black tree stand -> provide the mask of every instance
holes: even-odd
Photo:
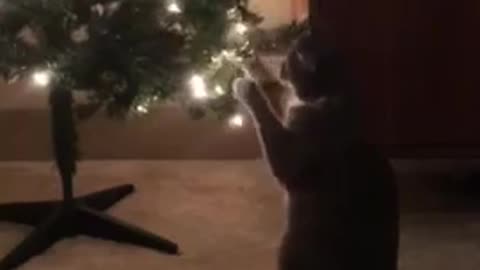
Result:
[[[13,222],[33,226],[37,228],[19,245],[0,261],[0,270],[7,270],[16,268],[33,257],[42,253],[56,243],[64,238],[74,237],[78,235],[86,235],[98,238],[131,244],[153,249],[170,254],[178,254],[178,245],[164,238],[123,222],[102,212],[134,191],[134,185],[124,185],[77,198],[74,197],[72,180],[76,170],[76,133],[72,107],[72,92],[60,89],[51,90],[50,99],[53,142],[57,165],[62,180],[63,194],[63,200],[26,203],[16,203],[0,205],[0,221]]]

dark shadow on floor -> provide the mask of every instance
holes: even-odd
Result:
[[[399,188],[401,210],[408,212],[439,212],[446,213],[450,212],[475,213],[480,213],[480,167],[477,167],[456,162],[417,161],[417,163],[404,163],[400,165],[394,161]]]

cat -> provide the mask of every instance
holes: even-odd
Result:
[[[280,79],[270,73],[260,58],[255,58],[247,67],[249,78],[237,79],[233,86],[235,95],[251,114],[262,148],[262,152],[270,167],[272,173],[287,193],[287,224],[279,251],[278,268],[282,270],[350,270],[357,269],[380,270],[397,270],[398,224],[397,190],[392,170],[388,161],[378,154],[374,147],[365,143],[362,139],[356,115],[355,97],[337,53],[332,48],[315,46],[311,33],[306,33],[292,46],[283,65]],[[282,100],[277,96],[281,89],[289,102],[277,103]],[[272,99],[272,91],[277,97]]]

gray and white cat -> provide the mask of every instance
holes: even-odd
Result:
[[[283,68],[283,81],[277,81],[258,58],[248,66],[253,79],[238,79],[234,84],[235,95],[248,109],[254,121],[264,155],[270,166],[272,172],[288,195],[288,221],[279,256],[279,270],[350,270],[357,269],[380,270],[397,270],[398,230],[397,191],[390,164],[377,153],[374,147],[362,142],[356,118],[355,99],[340,62],[333,49],[316,47],[311,35],[307,33],[298,40],[289,53]],[[280,90],[292,92],[289,102],[278,104],[279,98],[272,97],[272,93]]]

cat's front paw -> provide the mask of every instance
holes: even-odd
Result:
[[[243,78],[238,78],[234,80],[233,85],[233,89],[234,97],[242,103],[246,105],[250,104],[250,103],[256,99],[258,95],[257,86],[255,82],[249,79]]]
[[[277,80],[277,76],[276,76],[274,71],[268,64],[267,66],[268,60],[264,57],[258,55],[254,55],[254,56],[243,61],[243,70],[247,77],[253,80],[258,82],[267,81],[273,81]]]

